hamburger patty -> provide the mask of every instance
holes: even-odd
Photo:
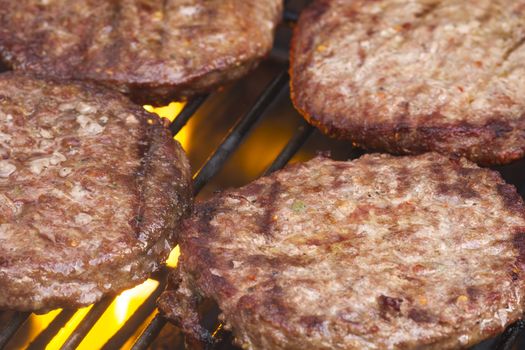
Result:
[[[94,303],[106,294],[114,294],[141,282],[164,261],[173,245],[178,225],[191,206],[191,176],[188,162],[179,144],[173,140],[157,116],[148,113],[119,94],[89,85],[40,80],[13,73],[0,74],[0,286],[0,309],[37,310],[77,307]]]
[[[280,19],[282,8],[282,0],[173,0],[169,1],[135,0],[108,1],[104,0],[79,1],[59,0],[0,0],[0,56],[16,70],[23,70],[54,77],[84,79],[103,83],[128,94],[138,101],[158,104],[211,90],[220,85],[240,77],[252,69],[271,50],[275,27]]]
[[[514,187],[505,183],[496,171],[479,168],[465,159],[450,159],[435,153],[420,156],[396,157],[385,155],[366,155],[353,162],[338,162],[321,158],[293,166],[237,190],[228,191],[196,206],[195,215],[183,225],[178,274],[171,277],[175,288],[164,293],[159,302],[160,309],[192,338],[207,338],[207,334],[199,324],[195,309],[201,297],[215,299],[223,313],[220,317],[227,329],[232,329],[237,343],[245,349],[454,349],[471,345],[496,334],[523,314],[525,251],[525,207]]]
[[[315,2],[302,13],[294,35],[292,54],[292,98],[297,109],[312,123],[329,135],[352,140],[357,146],[402,154],[415,154],[431,150],[446,154],[462,155],[480,164],[508,163],[523,156],[525,149],[525,24],[525,0],[458,0],[442,1],[428,0],[400,1],[390,0],[368,1],[363,0],[349,1],[324,0]]]

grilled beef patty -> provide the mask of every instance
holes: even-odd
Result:
[[[0,309],[37,310],[77,307],[94,303],[106,294],[114,294],[143,281],[164,261],[173,245],[179,222],[191,206],[191,179],[188,161],[179,144],[173,140],[158,118],[131,103],[122,95],[89,85],[40,80],[13,73],[0,74],[0,287]]]
[[[297,109],[313,124],[329,135],[347,139],[362,147],[402,154],[415,154],[431,150],[447,154],[461,155],[481,164],[508,163],[523,156],[525,151],[525,32],[525,1],[505,0],[396,1],[392,0],[368,1],[363,0],[349,1],[323,0],[315,2],[302,13],[293,40],[291,75],[292,98]]]
[[[352,162],[340,162],[319,158],[286,169],[237,190],[228,191],[197,205],[194,217],[184,223],[178,274],[171,277],[175,288],[164,293],[158,303],[164,314],[195,339],[207,339],[206,331],[199,325],[195,307],[201,297],[212,298],[219,304],[225,327],[232,330],[238,344],[245,349],[402,349],[439,350],[466,347],[496,334],[523,314],[525,247],[525,206],[514,187],[505,183],[496,171],[480,168],[465,159],[450,159],[434,153],[419,156],[397,157],[386,155],[366,155]]]
[[[158,104],[211,90],[222,84],[240,77],[253,68],[271,50],[275,27],[280,19],[282,8],[282,0],[182,0],[160,1],[144,0],[92,1],[46,0],[0,0],[0,56],[16,70],[23,70],[54,77],[84,79],[100,82],[125,92],[138,101]]]

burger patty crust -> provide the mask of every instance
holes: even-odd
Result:
[[[142,282],[168,255],[182,217],[189,211],[192,202],[189,164],[181,147],[161,124],[159,118],[136,106],[120,94],[86,84],[62,83],[37,79],[13,73],[0,74],[0,287],[0,309],[31,310],[41,311],[57,308],[72,308],[94,303],[107,294],[114,294]]]
[[[417,0],[405,1],[391,0],[365,1],[318,0],[302,13],[293,39],[291,76],[292,98],[297,109],[313,124],[329,135],[351,140],[357,145],[367,149],[382,150],[398,154],[414,154],[430,151],[464,156],[478,163],[487,165],[507,163],[522,157],[525,149],[525,0]]]
[[[434,153],[418,156],[396,157],[385,155],[366,155],[352,162],[339,162],[321,158],[295,165],[236,190],[228,191],[197,205],[193,218],[184,222],[178,273],[171,278],[174,288],[165,292],[158,303],[162,312],[195,339],[205,339],[209,336],[198,323],[196,305],[201,298],[213,298],[222,310],[221,319],[243,349],[400,349],[436,350],[463,348],[495,335],[523,314],[525,250],[525,206],[514,187],[505,183],[497,172],[480,168],[465,159],[450,159]]]
[[[248,72],[270,51],[273,43],[273,33],[282,13],[282,0],[170,0],[166,1],[144,0],[79,0],[75,1],[65,0],[0,0],[0,55],[11,68],[59,78],[71,78],[101,82],[128,94],[136,101],[159,104],[209,91]]]

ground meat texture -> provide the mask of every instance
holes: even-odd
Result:
[[[208,201],[197,204],[194,217],[184,223],[179,270],[172,277],[172,288],[164,293],[159,302],[162,312],[196,340],[209,338],[198,322],[195,309],[201,298],[212,298],[219,304],[225,327],[232,330],[238,344],[244,349],[310,349],[439,350],[465,348],[495,335],[523,314],[525,234],[525,207],[514,187],[506,184],[497,172],[480,168],[465,159],[450,159],[434,153],[417,156],[397,157],[386,155],[366,155],[352,162],[339,162],[321,158],[294,165],[239,189],[221,193]]]
[[[81,0],[77,1],[61,0],[0,0],[0,55],[8,65],[17,70],[23,70],[54,77],[84,79],[100,82],[129,94],[137,101],[159,104],[212,90],[227,82],[238,78],[254,68],[261,59],[269,53],[273,43],[273,33],[282,13],[282,0],[171,0],[165,1],[143,0]]]
[[[446,1],[424,0],[399,1],[395,0],[365,1],[317,0],[302,13],[293,39],[291,75],[292,98],[297,109],[313,124],[329,135],[350,140],[360,147],[400,154],[415,154],[430,151],[463,156],[484,165],[507,163],[522,157],[525,150],[525,0],[452,0]]]
[[[36,79],[13,73],[0,74],[0,309],[31,310],[42,311],[54,308],[71,308],[92,304],[108,294],[114,294],[142,282],[164,261],[174,244],[180,220],[191,208],[191,178],[188,162],[180,145],[174,141],[157,116],[147,113],[120,94],[86,84],[64,83]]]

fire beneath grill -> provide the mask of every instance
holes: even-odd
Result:
[[[160,284],[157,281],[150,279],[142,284],[130,290],[124,292],[114,300],[91,331],[81,343],[77,349],[92,349],[102,347],[118,330],[127,321],[129,317],[155,289]],[[35,348],[34,342],[38,340],[38,336],[55,320],[58,319],[63,311],[59,309],[44,315],[32,315],[23,327],[18,332],[27,335],[9,346],[13,348],[27,348],[31,346]],[[71,334],[82,321],[93,305],[76,311],[71,318],[48,344],[47,349],[59,349],[65,342]]]

